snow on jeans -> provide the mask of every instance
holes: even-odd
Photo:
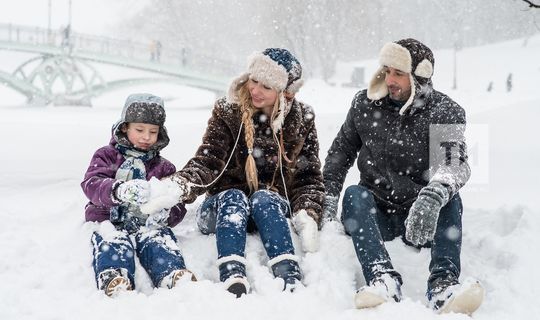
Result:
[[[206,198],[198,211],[197,224],[203,234],[216,233],[218,258],[234,256],[244,257],[247,232],[254,224],[259,233],[268,257],[272,259],[278,256],[287,254],[294,255],[294,249],[287,219],[289,212],[287,201],[277,193],[267,190],[260,190],[253,193],[249,199],[243,191],[236,189],[230,189]]]
[[[411,245],[405,238],[405,222],[409,207],[396,210],[387,207],[383,204],[377,202],[371,192],[364,186],[354,185],[347,188],[343,198],[342,222],[347,233],[351,236],[357,256],[361,264],[366,283],[370,283],[379,273],[389,273],[401,282],[401,277],[393,267],[384,243],[400,236],[406,244]],[[431,247],[431,260],[429,268],[431,274],[427,284],[435,279],[448,276],[453,276],[457,279],[460,274],[460,257],[462,237],[462,204],[460,196],[456,194],[441,210],[437,224],[437,230],[433,240],[424,247]]]
[[[109,268],[123,268],[127,270],[129,279],[133,287],[135,287],[134,277],[135,273],[135,262],[134,252],[136,252],[142,266],[146,270],[152,281],[155,287],[159,287],[161,280],[170,273],[175,270],[185,269],[186,267],[175,237],[171,229],[166,227],[155,230],[139,230],[134,236],[130,237],[127,232],[119,231],[114,233],[113,237],[105,237],[96,232],[93,233],[92,239],[94,260],[93,258],[93,265],[97,281],[98,274]]]

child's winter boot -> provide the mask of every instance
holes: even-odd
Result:
[[[127,270],[122,268],[118,269],[108,269],[101,272],[98,276],[98,286],[99,290],[103,290],[107,296],[113,296],[117,295],[120,291],[132,290],[132,286],[130,281],[127,275]]]
[[[186,269],[181,269],[179,270],[175,270],[161,280],[160,287],[165,288],[169,288],[169,289],[174,287],[180,283],[180,279],[186,277],[186,278],[190,278],[191,281],[197,281],[197,280],[194,274],[190,271]]]
[[[232,255],[218,259],[217,264],[219,269],[220,275],[220,281],[223,282],[225,289],[235,295],[238,298],[245,294],[249,293],[250,287],[249,282],[247,281],[245,264],[247,262],[245,258],[237,255]]]
[[[276,257],[270,260],[268,264],[276,278],[280,278],[284,280],[284,284],[283,291],[288,290],[293,292],[298,285],[301,284],[302,274],[300,268],[298,264],[298,259],[295,255],[289,254],[284,254]]]
[[[355,304],[357,309],[367,308],[371,308],[392,300],[396,302],[400,302],[402,297],[401,290],[401,284],[399,280],[387,273],[383,273],[373,279],[369,285],[364,286],[358,290],[355,296]]]

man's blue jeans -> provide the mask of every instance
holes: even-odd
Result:
[[[406,244],[411,245],[405,238],[405,221],[410,207],[395,207],[391,208],[381,202],[376,200],[370,191],[365,186],[353,185],[346,189],[343,199],[342,222],[347,233],[351,236],[357,256],[361,264],[366,283],[370,284],[376,277],[383,273],[389,273],[401,282],[401,276],[393,267],[388,253],[384,245],[384,241],[389,241],[400,236]],[[462,204],[460,196],[457,194],[441,209],[434,239],[423,247],[431,247],[431,261],[429,266],[430,276],[428,280],[428,288],[434,279],[451,276],[458,279],[460,274],[460,257],[462,237]]]
[[[261,190],[254,192],[249,199],[243,191],[236,189],[230,189],[205,199],[198,212],[197,223],[199,228],[203,234],[216,233],[218,258],[236,255],[244,258],[245,245],[248,227],[252,225],[258,230],[265,249],[270,259],[283,254],[294,254],[294,249],[286,216],[290,215],[287,200],[278,194],[268,190]]]

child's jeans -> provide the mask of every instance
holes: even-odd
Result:
[[[171,229],[167,227],[165,227],[155,230],[142,228],[130,237],[127,232],[117,231],[106,236],[101,235],[97,232],[93,233],[92,239],[94,260],[93,258],[93,265],[97,282],[98,275],[103,271],[111,268],[116,269],[122,268],[127,270],[128,276],[133,288],[135,288],[135,283],[134,279],[135,271],[135,252],[142,266],[147,272],[155,287],[159,287],[161,280],[175,270],[185,269],[186,267],[180,249],[177,244],[177,240]]]

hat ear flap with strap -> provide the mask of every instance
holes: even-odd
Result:
[[[367,97],[372,100],[378,100],[388,95],[388,89],[385,82],[385,71],[384,67],[380,67],[376,72],[369,84],[367,90]]]
[[[249,75],[248,73],[244,73],[238,77],[233,79],[229,87],[227,98],[228,103],[238,103],[240,102],[239,91],[240,87],[245,84],[248,80],[249,79]]]
[[[286,92],[293,94],[297,93],[304,83],[304,81],[303,79],[299,79],[295,81],[294,81],[286,88]]]

